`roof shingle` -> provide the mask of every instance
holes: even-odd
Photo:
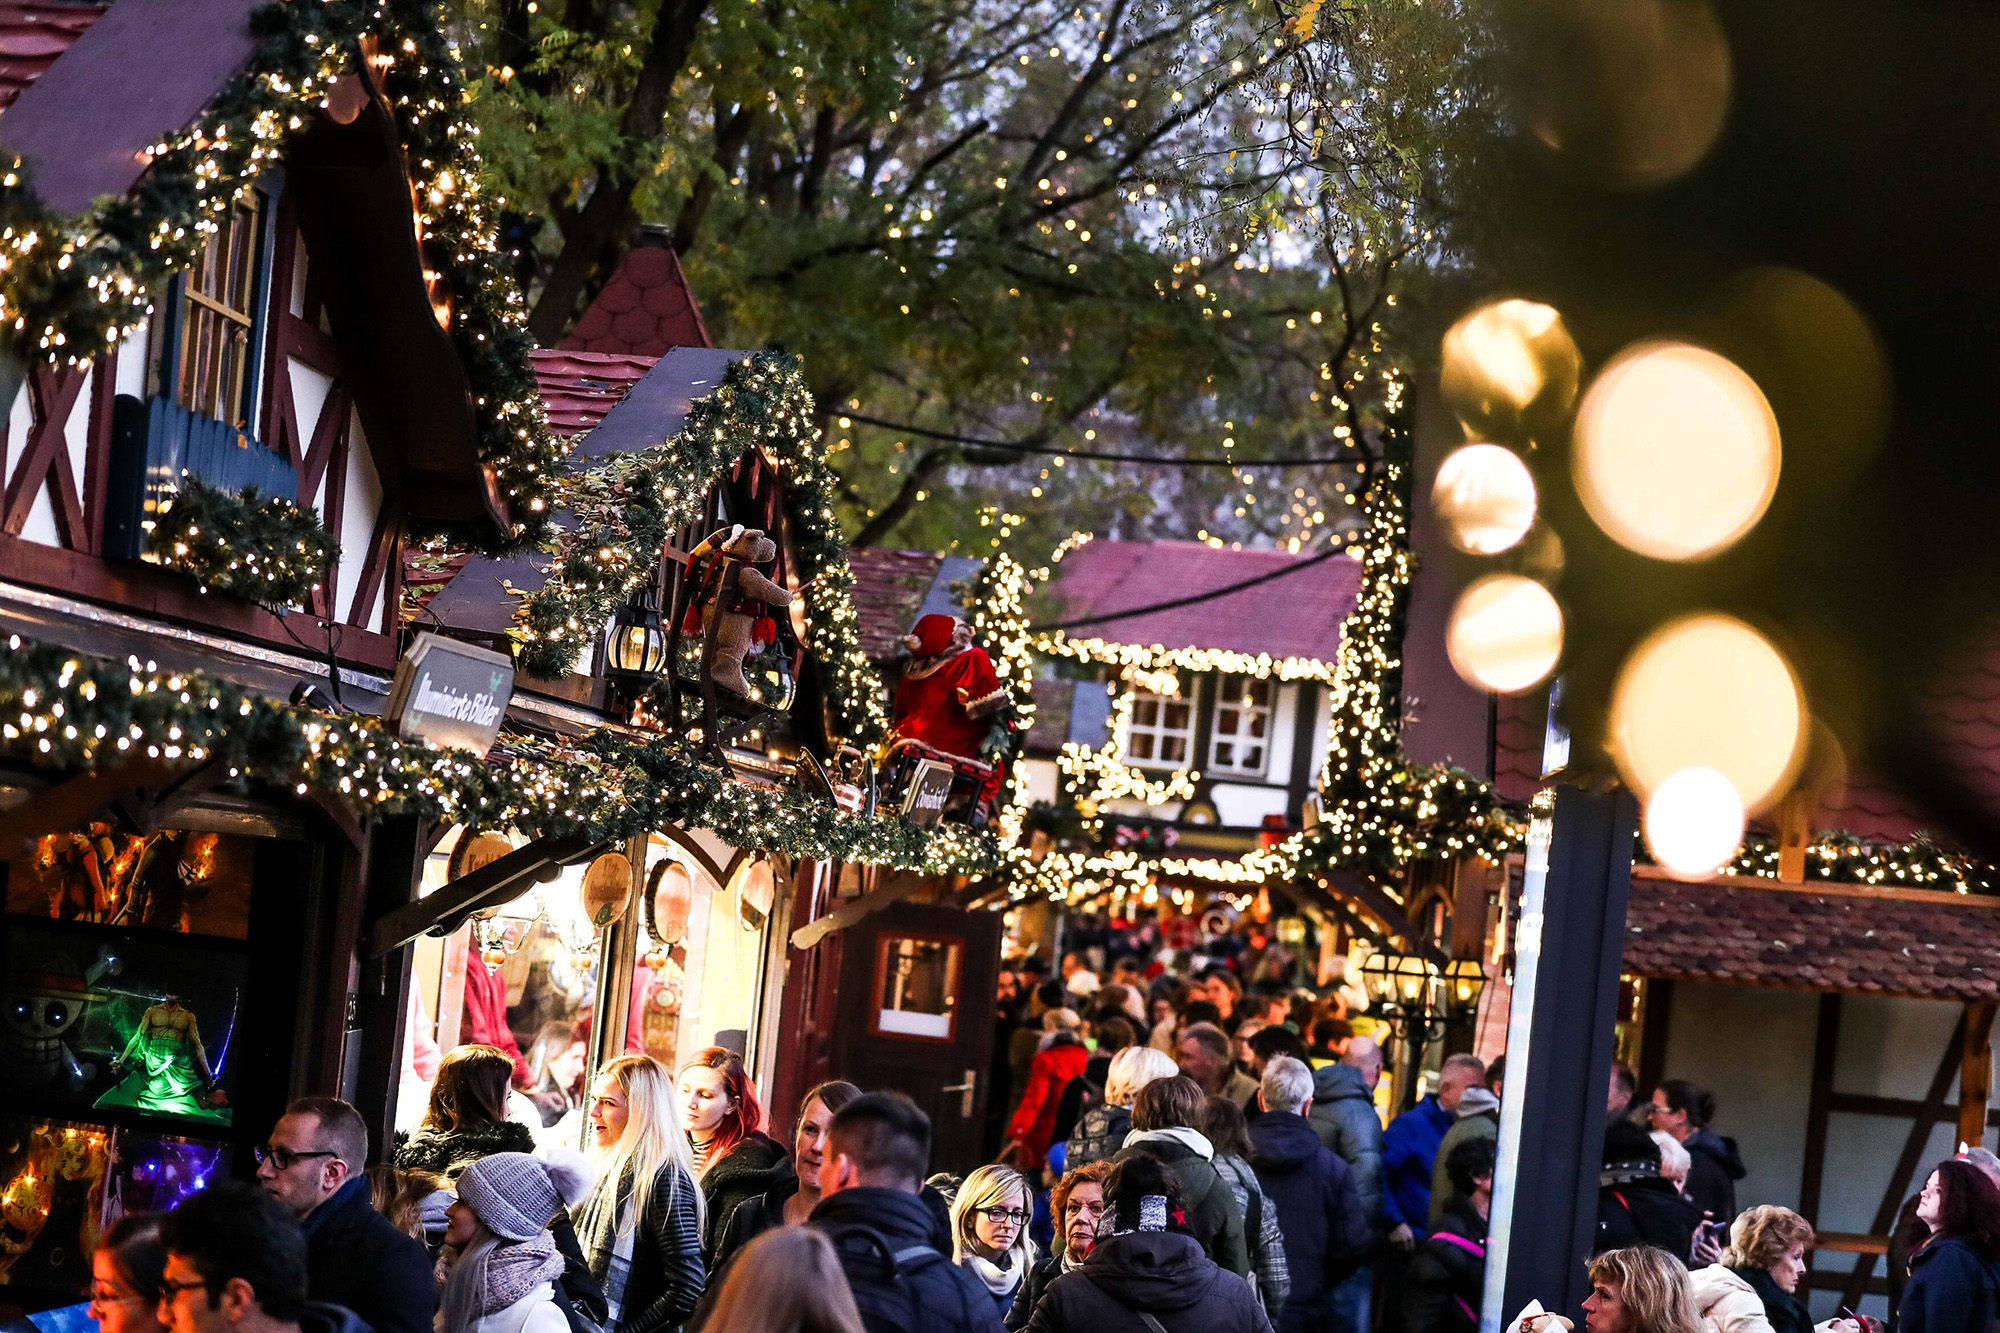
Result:
[[[105,11],[110,0],[0,0],[0,111],[13,104],[16,98],[60,57]]]
[[[1178,608],[1112,620],[1076,629],[1073,636],[1123,644],[1212,650],[1332,663],[1337,657],[1342,621],[1354,608],[1361,579],[1360,567],[1352,560],[1337,559],[1224,596]],[[1072,551],[1054,568],[1053,589],[1067,620],[1170,601],[1280,570],[1309,558],[1274,550],[1228,550],[1188,541],[1135,542],[1095,540]]]
[[[1794,886],[1730,876],[1698,883],[1673,880],[1648,867],[1634,867],[1623,967],[1638,976],[1829,992],[1970,1001],[2000,998],[2000,900],[1951,893],[1824,884]]]
[[[562,345],[566,350],[659,357],[677,347],[714,347],[677,256],[668,245],[642,243],[632,247]]]
[[[901,639],[911,628],[943,564],[944,556],[930,552],[857,547],[848,554],[854,579],[853,598],[858,617],[863,651],[871,661],[884,662],[895,659],[902,650]]]

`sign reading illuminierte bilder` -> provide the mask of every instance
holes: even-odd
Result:
[[[384,714],[404,738],[427,740],[440,746],[487,754],[496,740],[510,700],[514,682],[514,666],[508,655],[427,632],[419,633],[408,652],[399,663]]]

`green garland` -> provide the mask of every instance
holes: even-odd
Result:
[[[208,676],[159,670],[153,663],[103,661],[13,637],[0,661],[0,752],[65,771],[88,770],[136,756],[187,764],[226,763],[235,782],[327,796],[361,819],[386,814],[420,814],[438,821],[520,829],[523,833],[617,840],[667,826],[709,828],[739,847],[784,851],[794,856],[878,864],[936,874],[983,872],[998,863],[993,836],[958,828],[921,829],[897,818],[854,816],[786,790],[734,780],[676,740],[637,740],[605,728],[578,742],[526,742],[492,760],[397,738],[378,717],[313,713]]]
[[[339,558],[339,548],[314,511],[282,498],[262,496],[253,485],[234,496],[196,478],[187,478],[148,524],[147,549],[161,564],[197,578],[204,588],[227,592],[269,607],[302,605]]]
[[[541,590],[525,595],[516,620],[520,665],[547,680],[570,674],[584,646],[595,641],[617,608],[652,575],[661,551],[675,530],[699,515],[710,485],[751,450],[760,450],[784,481],[789,536],[806,607],[807,643],[826,672],[835,728],[863,746],[874,743],[888,728],[881,685],[862,651],[846,545],[831,504],[835,480],[813,420],[813,400],[795,355],[764,351],[731,366],[720,387],[691,405],[683,429],[653,449],[617,455],[601,468],[570,476],[559,488],[556,505],[577,515],[577,525],[554,533],[549,577]]]
[[[221,216],[267,166],[281,159],[289,136],[310,122],[334,81],[350,70],[360,37],[373,34],[391,61],[382,74],[395,106],[416,193],[427,265],[442,274],[453,298],[452,334],[475,394],[482,461],[491,466],[528,539],[538,537],[547,517],[549,490],[566,451],[547,428],[531,371],[523,301],[502,264],[497,232],[478,189],[482,170],[456,61],[430,0],[279,0],[254,12],[249,23],[258,45],[246,69],[227,83],[192,127],[152,148],[150,168],[127,194],[103,199],[77,218],[63,218],[40,201],[18,156],[0,174],[0,325],[20,353],[79,363],[117,345],[146,322],[160,282],[191,263]],[[480,536],[488,548],[515,542]]]

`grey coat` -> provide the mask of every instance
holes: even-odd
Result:
[[[1341,1063],[1315,1069],[1313,1101],[1307,1118],[1323,1144],[1342,1158],[1350,1168],[1353,1185],[1370,1232],[1379,1236],[1384,1230],[1382,1159],[1383,1155],[1383,1128],[1370,1093],[1359,1070]]]
[[[1252,1267],[1257,1283],[1257,1292],[1267,1311],[1281,1311],[1290,1290],[1289,1272],[1276,1207],[1265,1197],[1251,1166],[1239,1157],[1219,1153],[1212,1159],[1215,1169],[1229,1187],[1243,1211]]]

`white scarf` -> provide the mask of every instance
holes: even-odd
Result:
[[[961,1263],[981,1280],[989,1292],[996,1297],[1004,1296],[1016,1289],[1021,1279],[1023,1269],[1020,1265],[1004,1268],[974,1253],[968,1252]]]
[[[1157,1130],[1133,1130],[1126,1136],[1123,1147],[1138,1146],[1148,1142],[1170,1141],[1179,1143],[1192,1151],[1203,1159],[1212,1160],[1214,1155],[1213,1147],[1209,1140],[1197,1130],[1187,1127],[1175,1126]]]

